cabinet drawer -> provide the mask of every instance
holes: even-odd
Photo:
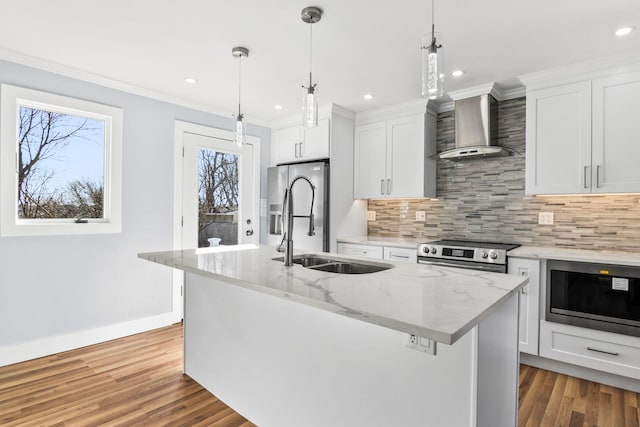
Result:
[[[356,244],[338,243],[338,253],[340,254],[358,256],[370,258],[375,259],[383,259],[383,248],[380,246],[360,245]]]
[[[587,329],[573,326],[541,321],[541,332],[540,355],[546,357],[582,366],[628,377],[640,379],[640,338]]]
[[[383,249],[384,259],[387,260],[399,261],[417,263],[417,253],[416,249],[401,248],[391,247],[384,247]]]

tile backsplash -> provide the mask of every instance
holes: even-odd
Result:
[[[525,177],[525,97],[499,103],[499,120],[498,143],[512,152],[512,156],[456,162],[437,160],[437,200],[412,199],[404,200],[368,200],[368,210],[376,212],[376,220],[368,222],[368,236],[411,238],[430,240],[448,238],[515,243],[529,245],[640,252],[640,195],[540,196],[532,197],[524,195]],[[454,147],[454,111],[439,113],[437,123],[437,147],[438,153]],[[538,225],[539,212],[554,212],[554,225]],[[416,221],[415,211],[426,211],[426,221]]]

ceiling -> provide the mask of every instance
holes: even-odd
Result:
[[[308,79],[309,26],[300,20],[301,9],[311,5],[324,9],[323,19],[313,26],[313,68],[321,103],[333,102],[355,112],[416,99],[420,93],[420,39],[431,27],[431,3],[427,0],[372,1],[368,0],[185,0],[176,1],[136,0],[89,1],[85,0],[3,1],[0,17],[0,57],[15,53],[90,73],[180,100],[192,105],[202,105],[231,115],[237,107],[238,61],[230,54],[233,46],[246,46],[250,51],[249,59],[243,60],[242,106],[248,121],[267,123],[299,112],[302,93],[300,87]],[[620,39],[613,34],[618,27],[630,25],[640,28],[640,0],[482,0],[436,0],[436,31],[442,32],[446,72],[460,68],[467,72],[462,78],[446,77],[446,91],[458,90],[496,81],[506,90],[520,85],[516,76],[621,52],[640,50],[640,30]],[[187,75],[199,80],[194,86],[184,82]],[[365,101],[362,96],[368,92],[376,94],[373,100]],[[284,107],[279,112],[273,108],[277,103]]]

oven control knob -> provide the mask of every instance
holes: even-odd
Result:
[[[427,246],[425,246],[424,248],[423,246],[423,251],[425,254],[429,254],[430,250],[431,249]]]
[[[492,251],[489,254],[490,258],[495,260],[496,259],[498,258],[498,254],[496,252]]]
[[[437,252],[437,251],[436,247],[432,247],[431,250],[431,254],[436,254]]]
[[[483,251],[482,251],[480,255],[481,255],[481,258],[486,259],[488,256],[487,252]]]

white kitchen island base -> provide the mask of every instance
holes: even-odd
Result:
[[[393,426],[458,427],[468,426],[489,427],[513,426],[517,425],[518,367],[518,294],[514,293],[479,323],[452,345],[438,343],[436,356],[405,347],[408,334],[242,287],[217,279],[187,272],[185,291],[185,373],[235,410],[261,427]]]

